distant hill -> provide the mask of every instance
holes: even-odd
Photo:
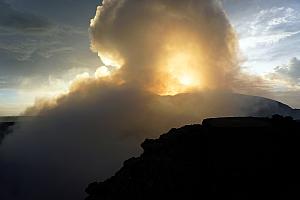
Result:
[[[192,125],[172,130],[156,139],[147,139],[141,146],[145,151],[139,158],[132,158],[124,162],[124,166],[112,177],[103,182],[91,183],[86,191],[89,195],[86,200],[111,200],[128,199],[135,200],[170,199],[230,199],[234,200],[259,199],[300,199],[299,191],[300,165],[299,159],[300,149],[300,123],[289,117],[282,117],[277,115],[272,118],[217,118],[204,120],[202,125]]]
[[[182,94],[174,96],[168,97],[164,97],[160,100],[163,102],[168,102],[164,104],[168,104],[170,102],[180,105],[181,108],[192,108],[188,112],[203,113],[203,119],[210,117],[228,117],[241,116],[246,117],[250,116],[257,117],[271,117],[272,115],[279,114],[283,116],[291,116],[295,119],[300,119],[300,110],[294,109],[287,105],[277,101],[263,97],[246,95],[227,92],[209,91],[211,92],[203,92],[186,94]]]

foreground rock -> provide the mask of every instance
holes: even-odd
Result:
[[[202,125],[192,125],[177,129],[173,129],[168,133],[155,140],[147,140],[141,145],[145,152],[139,158],[132,158],[124,162],[122,169],[109,179],[103,182],[90,184],[86,191],[89,195],[87,200],[110,200],[129,199],[133,200],[168,199],[238,199],[299,199],[300,184],[299,180],[300,176],[300,127],[299,123],[291,118],[285,118],[276,115],[272,119],[262,118],[225,118],[204,120]]]
[[[9,134],[12,130],[12,128],[15,124],[15,122],[0,122],[0,145],[2,141],[7,134]]]

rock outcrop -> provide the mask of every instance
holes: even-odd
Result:
[[[0,122],[0,145],[5,136],[11,132],[11,130],[12,126],[16,123],[14,122]]]
[[[135,200],[170,199],[234,199],[238,200],[255,199],[300,199],[300,185],[299,181],[300,175],[300,123],[288,117],[275,116],[271,119],[265,118],[224,118],[204,120],[202,125],[192,125],[172,130],[158,139],[148,139],[141,145],[144,150],[143,154],[137,158],[132,158],[124,162],[124,166],[111,178],[103,182],[91,183],[86,190],[89,195],[86,200],[113,200],[126,199]]]

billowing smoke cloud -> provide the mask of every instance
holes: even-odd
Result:
[[[120,75],[127,83],[144,87],[160,94],[172,94],[182,90],[185,85],[185,79],[190,79],[190,84],[198,88],[208,88],[212,89],[221,88],[231,88],[234,80],[233,74],[237,72],[236,41],[235,34],[222,9],[219,1],[215,0],[210,1],[202,0],[175,1],[165,0],[154,0],[150,2],[145,0],[104,0],[103,5],[98,7],[96,16],[91,22],[92,48],[97,51],[103,62],[109,65],[121,66]]]
[[[28,109],[27,114],[33,113],[38,114],[36,118],[19,126],[10,136],[5,139],[0,151],[0,197],[5,200],[66,199],[83,199],[85,186],[91,182],[109,177],[119,168],[124,160],[139,153],[139,143],[147,137],[155,137],[171,128],[191,123],[200,123],[204,117],[221,116],[249,115],[255,113],[252,106],[260,104],[260,99],[218,92],[192,92],[205,89],[231,89],[237,68],[235,37],[231,27],[218,1],[214,0],[104,0],[102,6],[98,7],[97,13],[91,24],[92,47],[100,56],[106,67],[99,68],[94,77],[87,75],[80,76],[72,85],[69,92],[56,99],[38,103],[32,108]],[[165,96],[161,94],[178,94],[174,96]]]

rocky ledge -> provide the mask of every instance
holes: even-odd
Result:
[[[141,145],[144,150],[143,154],[137,158],[132,158],[124,162],[124,166],[111,178],[103,182],[91,183],[86,190],[89,195],[86,200],[111,200],[128,199],[135,200],[170,199],[234,199],[238,200],[255,199],[300,199],[300,162],[300,124],[289,117],[274,116],[273,118],[230,118],[208,119],[203,121],[202,125],[191,125],[172,130],[156,139],[148,139]]]
[[[11,132],[12,128],[15,124],[15,122],[0,122],[0,145],[5,136]]]

